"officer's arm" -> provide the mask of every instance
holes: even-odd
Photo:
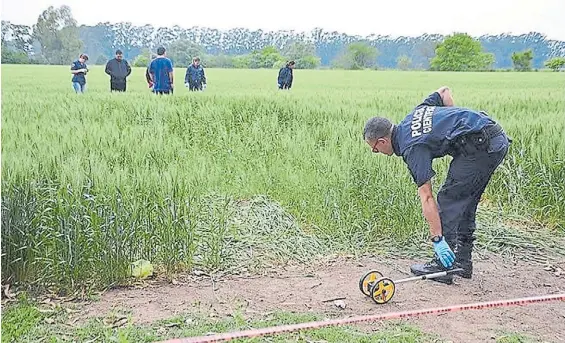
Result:
[[[443,105],[444,106],[450,107],[454,106],[454,102],[449,87],[445,86],[444,86],[435,91],[440,95]]]
[[[170,60],[168,60],[167,63],[168,64],[169,78],[171,87],[174,86],[174,71],[173,66]]]
[[[150,78],[152,83],[155,83],[155,67],[152,61],[149,67],[149,72]]]
[[[433,106],[442,107],[447,106],[449,107],[454,105],[450,90],[447,86],[443,86],[429,95],[422,103],[416,107],[425,106]]]
[[[112,74],[111,64],[111,60],[107,62],[105,69],[105,73],[111,76]]]
[[[73,74],[77,74],[82,72],[82,68],[81,70],[77,65],[78,64],[73,63],[71,66],[71,73]]]
[[[146,72],[145,74],[147,83],[153,82],[152,81],[152,80],[151,76],[149,72],[149,67],[146,68]]]
[[[428,181],[418,188],[418,194],[419,194],[422,207],[423,214],[427,221],[430,227],[430,232],[431,236],[442,236],[442,231],[441,222],[437,205],[432,192],[431,182]]]
[[[289,72],[289,80],[288,85],[289,83],[289,88],[291,88],[293,81],[293,73],[291,72]]]
[[[403,158],[408,167],[414,181],[418,187],[418,192],[422,207],[423,214],[430,227],[430,233],[433,235],[441,235],[442,231],[438,208],[432,192],[431,179],[435,176],[435,172],[432,167],[432,157],[430,152],[424,145],[415,145],[406,150],[403,154]]]

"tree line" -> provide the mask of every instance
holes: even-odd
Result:
[[[193,56],[200,56],[204,65],[208,67],[241,68],[278,68],[288,60],[296,60],[296,68],[337,68],[350,69],[383,68],[473,71],[478,70],[511,69],[522,71],[545,67],[557,70],[565,66],[565,41],[548,40],[543,34],[535,32],[519,35],[488,35],[472,37],[464,33],[456,33],[446,36],[435,34],[424,34],[418,37],[397,37],[374,35],[364,37],[326,31],[318,27],[310,32],[281,31],[271,32],[238,28],[225,31],[199,27],[184,28],[177,26],[156,28],[150,25],[135,26],[130,23],[99,23],[95,26],[79,25],[73,17],[70,7],[64,6],[57,8],[51,6],[40,14],[33,27],[2,21],[2,63],[69,64],[82,51],[90,55],[90,63],[103,64],[112,57],[116,49],[121,49],[126,59],[131,60],[136,66],[146,66],[157,46],[165,46],[171,59],[179,67],[188,65]]]

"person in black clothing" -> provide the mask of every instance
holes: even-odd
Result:
[[[106,74],[110,75],[110,87],[111,91],[117,91],[126,92],[126,79],[131,73],[131,68],[127,61],[123,59],[123,55],[121,50],[117,50],[116,53],[115,58],[108,61],[105,70]]]
[[[289,89],[292,87],[293,77],[293,70],[295,66],[295,62],[294,61],[290,61],[286,64],[287,65],[279,70],[278,79],[278,88],[281,89]]]

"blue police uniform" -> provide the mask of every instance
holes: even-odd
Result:
[[[279,70],[278,78],[277,81],[279,89],[291,89],[293,81],[293,69],[291,68],[287,65]]]
[[[476,210],[481,197],[492,175],[507,154],[511,139],[507,137],[501,126],[485,113],[459,107],[445,107],[439,93],[435,92],[430,95],[397,125],[393,127],[391,139],[394,154],[402,157],[407,166],[414,181],[418,187],[430,180],[435,174],[431,164],[433,159],[449,155],[453,157],[446,179],[437,196],[437,200],[443,235],[446,241],[456,254],[456,262],[466,270],[464,277],[471,277],[472,268],[471,259],[472,245],[474,238]],[[429,269],[436,265],[443,270],[443,266],[437,261],[413,267],[412,272],[416,274],[423,274],[419,270]]]
[[[189,84],[189,90],[192,91],[201,90],[206,83],[206,78],[204,68],[200,65],[196,66],[192,63],[187,69],[185,75],[185,84]]]

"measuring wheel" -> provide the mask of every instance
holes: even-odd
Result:
[[[362,293],[367,296],[371,296],[371,288],[375,281],[383,277],[383,275],[379,272],[375,270],[372,270],[364,275],[360,280],[359,283],[359,287]]]
[[[394,295],[395,291],[395,286],[394,282],[390,279],[385,277],[382,277],[377,280],[373,282],[370,290],[370,297],[378,304],[384,304],[391,300]]]

